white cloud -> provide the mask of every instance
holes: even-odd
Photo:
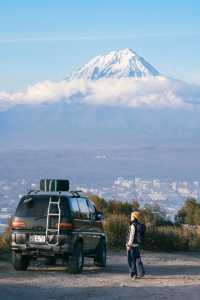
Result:
[[[125,107],[168,107],[175,108],[179,107],[184,108],[188,108],[200,103],[200,86],[190,84],[177,80],[170,79],[163,76],[158,76],[156,77],[152,77],[136,79],[132,78],[114,79],[105,79],[93,81],[75,80],[56,82],[45,81],[32,86],[28,86],[26,90],[21,92],[16,93],[0,92],[0,110],[5,110],[15,105],[24,104],[28,104],[35,105],[45,103],[54,103],[63,100],[68,104],[72,102],[77,101],[83,104],[92,105],[127,106]]]

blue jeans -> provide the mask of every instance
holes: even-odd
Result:
[[[145,272],[143,264],[141,260],[140,254],[140,250],[139,247],[132,247],[131,249],[127,250],[127,256],[128,260],[129,272],[131,276],[131,277],[136,276],[144,276]]]

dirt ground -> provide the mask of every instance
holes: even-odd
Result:
[[[133,299],[145,299],[152,300],[163,299],[200,300],[200,253],[181,254],[151,253],[147,252],[143,254],[143,259],[146,269],[146,276],[141,279],[131,280],[128,275],[126,258],[125,253],[117,253],[108,256],[108,265],[106,269],[102,270],[93,266],[92,260],[87,260],[82,275],[71,275],[65,271],[64,267],[47,267],[42,265],[30,266],[28,271],[14,271],[12,266],[9,262],[0,261],[0,300],[31,300],[50,299],[67,300],[72,299],[81,300],[102,299],[106,300]]]

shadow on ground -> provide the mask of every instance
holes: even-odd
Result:
[[[200,275],[200,266],[188,265],[158,265],[152,266],[147,265],[149,266],[145,266],[146,274],[149,275],[155,276],[157,275],[161,276],[174,275]],[[125,274],[129,271],[127,266],[109,265],[105,270],[106,273],[115,274]],[[87,270],[87,272],[99,272],[99,270]]]
[[[146,265],[145,267],[146,271],[146,275],[153,276],[160,276],[158,277],[167,276],[175,276],[179,275],[182,276],[186,275],[189,276],[196,275],[194,276],[200,275],[200,266],[190,265],[179,265],[181,264],[175,265],[176,264],[171,265],[167,265],[161,264],[163,265]],[[53,266],[47,267],[43,265],[30,266],[27,271],[15,271],[10,263],[6,263],[0,267],[0,278],[5,277],[17,277],[20,275],[24,274],[24,276],[43,276],[43,274],[47,273],[51,274],[68,273],[67,268],[62,266]],[[83,275],[91,276],[104,274],[111,275],[119,275],[128,274],[128,266],[125,264],[110,264],[104,269],[99,268],[94,266],[90,263],[87,263],[84,268]]]
[[[132,299],[165,300],[174,300],[184,300],[188,299],[193,300],[199,300],[200,286],[195,286],[191,285],[187,286],[162,287],[151,287],[153,286],[137,287],[133,286],[133,287],[128,286],[120,287],[114,286],[109,287],[105,286],[101,287],[96,286],[92,287],[61,287],[57,286],[51,287],[44,287],[36,285],[31,285],[23,284],[17,283],[19,284],[4,284],[4,286],[0,286],[0,298],[4,300],[34,300],[32,299],[42,300],[46,299],[53,300],[69,300],[73,299],[84,300],[88,299],[93,300],[93,299],[97,300],[101,299],[108,300],[121,300]]]

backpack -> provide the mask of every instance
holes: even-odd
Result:
[[[127,242],[129,241],[131,226],[132,225],[136,226],[135,227],[135,234],[133,243],[140,244],[143,242],[145,235],[146,227],[145,225],[138,222],[134,222],[129,226],[129,230],[127,238]]]
[[[145,234],[146,230],[146,228],[145,224],[139,223],[140,222],[134,224],[136,228],[136,235],[137,243],[140,244],[144,241]]]

